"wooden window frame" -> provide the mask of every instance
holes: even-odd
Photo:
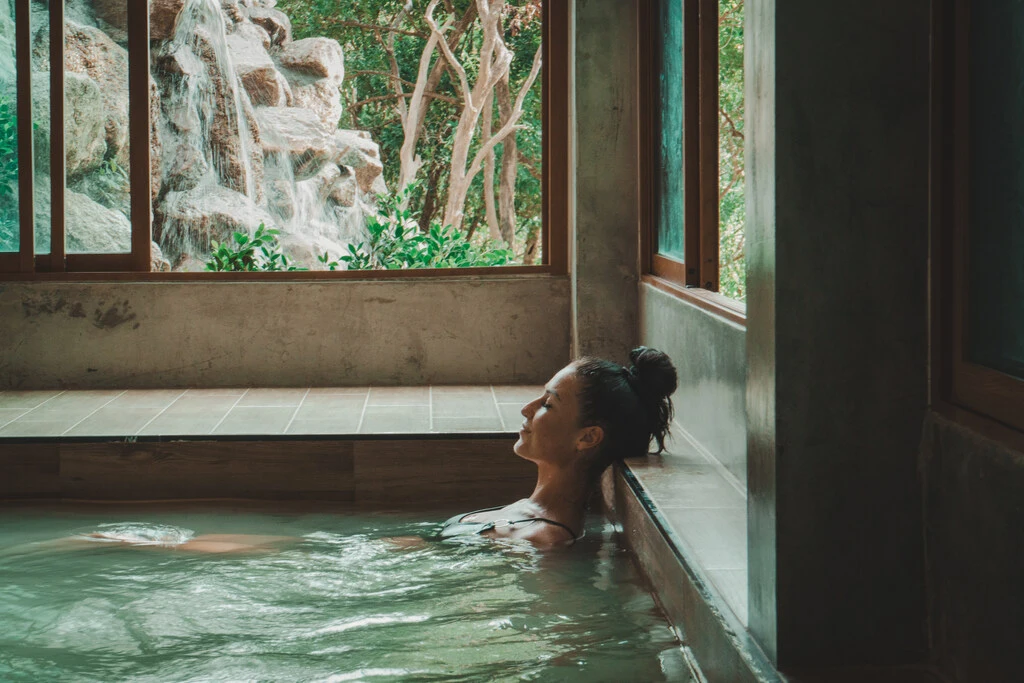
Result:
[[[150,140],[149,81],[149,0],[127,0],[129,80],[129,127],[131,214],[131,252],[122,254],[65,254],[66,231],[64,205],[65,182],[64,99],[51,94],[64,92],[64,68],[50,68],[51,212],[51,253],[35,255],[34,174],[30,6],[31,0],[15,0],[16,38],[19,188],[19,252],[0,253],[0,281],[295,281],[400,279],[430,277],[458,278],[486,275],[511,276],[541,274],[563,276],[569,272],[570,184],[570,161],[571,3],[549,0],[542,4],[542,143],[544,172],[542,182],[542,231],[543,265],[399,270],[225,273],[221,272],[151,272]],[[50,64],[64,65],[64,5],[61,0],[49,3]]]
[[[966,316],[969,297],[968,259],[969,255],[969,183],[970,161],[969,126],[969,0],[932,0],[931,146],[931,330],[930,387],[932,404],[943,413],[1006,442],[1006,430],[1024,431],[1024,381],[966,360]]]
[[[741,325],[746,324],[746,305],[719,294],[719,190],[718,55],[718,32],[719,10],[717,0],[683,0],[684,158],[684,261],[658,253],[658,147],[661,129],[659,100],[660,46],[656,38],[662,34],[658,20],[661,0],[638,1],[638,100],[640,104],[640,225],[642,281]]]

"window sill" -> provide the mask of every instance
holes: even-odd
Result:
[[[74,272],[0,273],[0,281],[9,282],[217,282],[315,282],[358,281],[440,279],[519,278],[525,276],[555,276],[564,275],[551,266],[499,266],[497,267],[355,271],[232,272]]]
[[[705,289],[684,287],[675,282],[653,275],[648,274],[641,277],[641,282],[649,285],[674,296],[691,304],[744,327],[746,326],[746,308],[745,304]]]

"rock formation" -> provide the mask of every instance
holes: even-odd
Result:
[[[153,181],[154,270],[201,268],[213,241],[230,241],[232,232],[251,232],[261,223],[279,229],[288,260],[307,267],[319,267],[316,256],[326,250],[338,256],[351,241],[362,239],[366,212],[373,211],[373,196],[385,191],[378,146],[362,131],[338,130],[342,109],[339,88],[345,75],[342,46],[328,38],[293,39],[289,18],[274,7],[276,0],[151,0],[151,90]],[[127,21],[125,0],[66,0],[66,106],[68,251],[125,251],[130,246]],[[34,21],[33,51],[38,192],[47,189],[49,40],[43,3],[32,2]],[[37,242],[46,243],[46,220],[37,220]],[[5,37],[4,25],[0,25],[0,43]]]

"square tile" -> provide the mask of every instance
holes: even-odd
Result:
[[[747,530],[746,509],[733,508],[711,509],[679,508],[661,510],[672,528],[695,554],[702,567],[706,569],[744,569],[747,565]]]
[[[349,394],[341,394],[339,395],[325,395],[307,396],[295,415],[295,420],[347,420],[353,417],[357,426],[367,400],[364,396]]]
[[[498,403],[517,403],[521,406],[538,398],[544,394],[544,387],[541,385],[496,385],[492,387]]]
[[[308,390],[304,388],[299,389],[283,388],[285,389],[270,388],[266,389],[249,389],[242,397],[237,404],[238,407],[296,407],[301,403]]]
[[[210,413],[180,414],[171,414],[169,410],[161,414],[151,422],[139,429],[137,435],[182,436],[193,436],[210,434],[213,429],[221,420],[228,411],[227,410]]]
[[[432,431],[436,433],[456,433],[480,431],[485,432],[499,432],[504,431],[500,420],[496,416],[492,417],[458,417],[452,418],[434,417]]]
[[[482,400],[490,396],[492,403],[494,395],[490,386],[470,385],[433,385],[431,389],[434,400],[445,397],[459,397],[466,398],[470,397]]]
[[[743,624],[747,626],[748,618],[748,574],[747,569],[714,569],[707,572],[710,579],[719,590],[726,603],[731,607],[734,613]]]
[[[209,417],[216,416],[217,420],[224,416],[237,402],[239,397],[227,395],[201,396],[193,396],[190,391],[177,400],[165,410],[164,415],[168,416]]]
[[[49,422],[66,421],[70,422],[69,427],[118,397],[124,391],[118,390],[112,391],[69,391],[53,398],[22,416],[18,421],[40,421]]]
[[[237,406],[228,413],[220,424],[215,427],[212,433],[217,434],[237,434],[256,435],[281,434],[291,421],[294,413],[294,407],[247,407]]]
[[[522,424],[525,419],[521,412],[523,405],[516,403],[498,403],[498,409],[505,431],[515,432],[519,430]]]
[[[245,388],[225,388],[209,389],[193,388],[186,391],[186,396],[190,398],[201,397],[224,397],[231,396],[238,397],[243,395],[248,390]]]
[[[368,406],[407,405],[425,406],[429,404],[430,387],[370,387],[369,393]]]
[[[35,408],[46,401],[63,392],[59,391],[7,391],[0,395],[0,409],[7,410],[22,410],[22,412]]]
[[[97,411],[74,426],[65,433],[69,436],[128,436],[136,434],[140,429],[151,421],[161,412],[160,408],[153,407],[147,408],[130,408],[115,406],[111,403]]]
[[[325,435],[336,434],[352,434],[357,433],[361,414],[342,415],[337,419],[294,419],[285,431],[289,434]]]
[[[472,395],[439,394],[435,391],[433,396],[432,407],[434,418],[466,418],[466,417],[499,419],[497,407],[490,392],[482,396]]]
[[[746,499],[719,472],[713,465],[681,465],[656,469],[633,470],[638,479],[658,506],[663,509],[684,507],[697,508],[746,508]]]
[[[0,430],[0,437],[53,437],[60,436],[74,424],[73,420],[26,421],[21,420],[15,420]]]
[[[19,417],[27,411],[23,409],[0,409],[0,429]]]
[[[367,387],[320,387],[309,389],[308,397],[323,395],[354,395],[356,394],[365,396],[370,388]]]
[[[364,434],[383,433],[428,433],[430,429],[430,421],[429,408],[425,406],[367,406],[359,432]]]
[[[105,407],[104,410],[116,407],[135,409],[142,408],[155,408],[161,410],[169,406],[185,394],[185,390],[177,389],[173,390],[128,390]]]

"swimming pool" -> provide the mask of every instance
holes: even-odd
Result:
[[[446,514],[356,510],[272,511],[243,507],[59,506],[0,509],[0,680],[163,681],[260,680],[277,681],[690,681],[679,643],[607,520],[590,517],[585,537],[569,552],[539,553],[523,546],[509,547],[474,537],[402,546],[388,539],[411,535],[429,537]],[[108,523],[129,520],[144,525],[166,525],[203,533],[251,533],[294,537],[273,552],[244,555],[196,555],[174,550],[126,548],[115,544],[81,543],[74,549],[57,549],[39,544]]]

